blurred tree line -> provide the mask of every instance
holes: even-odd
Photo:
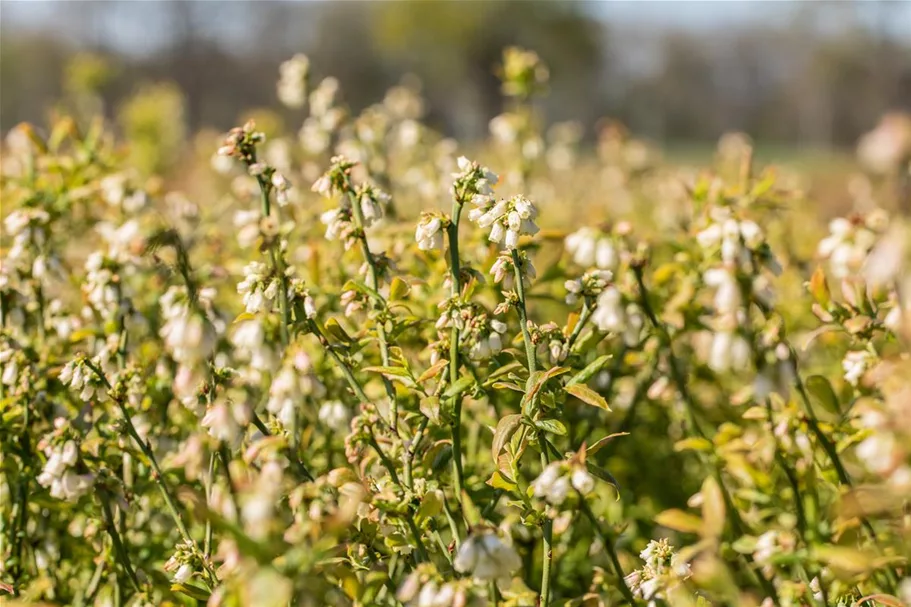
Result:
[[[0,130],[24,120],[40,122],[58,98],[71,104],[92,103],[109,115],[132,111],[128,99],[150,83],[173,82],[186,98],[174,117],[188,130],[208,126],[224,129],[234,124],[242,111],[257,107],[279,108],[274,91],[279,63],[297,51],[309,54],[316,76],[337,76],[347,103],[356,110],[380,99],[385,89],[412,73],[422,81],[431,123],[448,132],[467,137],[484,135],[488,120],[502,109],[493,69],[505,46],[516,44],[536,50],[551,68],[551,92],[542,109],[550,120],[577,119],[588,127],[604,116],[619,119],[637,133],[664,141],[708,141],[729,130],[745,130],[759,141],[818,146],[851,144],[887,110],[911,109],[911,35],[896,35],[896,20],[911,19],[904,3],[877,2],[872,20],[858,18],[858,6],[872,3],[766,3],[769,13],[788,9],[787,19],[765,19],[709,30],[616,24],[609,18],[610,4],[535,0],[484,2],[437,0],[385,2],[156,2],[86,1],[32,3],[6,0],[0,5]],[[661,3],[643,3],[647,10],[661,10]],[[284,113],[290,128],[298,127],[292,114]]]

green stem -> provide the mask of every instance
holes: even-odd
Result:
[[[29,477],[26,472],[26,458],[31,458],[31,445],[29,432],[30,424],[30,410],[28,400],[24,404],[24,427],[19,439],[22,456],[22,464],[21,477],[19,481],[19,493],[17,503],[16,522],[13,526],[12,541],[13,546],[11,555],[16,559],[16,566],[13,574],[14,584],[14,595],[18,597],[18,590],[21,585],[21,580],[24,573],[24,557],[23,542],[25,538],[28,518],[29,490]]]
[[[584,327],[587,323],[592,313],[592,309],[586,298],[583,302],[583,306],[578,320],[570,336],[567,341],[567,352],[571,351],[574,344],[581,334]]]
[[[213,451],[210,455],[208,470],[207,488],[206,493],[207,507],[212,509],[212,503],[213,491],[215,483],[215,475],[217,464],[217,454]],[[213,536],[213,529],[211,521],[207,518],[205,529],[204,550],[204,555],[207,560],[211,555]]]
[[[459,248],[459,222],[463,205],[458,196],[453,199],[451,222],[448,227],[449,249],[450,257],[451,289],[450,294],[452,302],[456,302],[461,294]],[[461,499],[464,483],[464,478],[462,458],[461,434],[462,399],[460,394],[455,394],[453,405],[453,418],[451,432],[452,438],[454,487],[457,500],[461,503]],[[459,328],[454,321],[451,328],[450,340],[449,381],[451,386],[457,381],[459,373]]]
[[[539,605],[542,607],[548,607],[550,604],[550,597],[551,573],[553,558],[553,522],[550,518],[546,518],[543,525],[542,578]],[[548,465],[549,459],[545,445],[542,442],[541,457],[540,455],[542,469]]]
[[[529,375],[535,373],[537,369],[534,347],[530,335],[528,327],[525,290],[522,278],[521,263],[517,249],[512,249],[511,254],[514,266],[515,280],[518,298],[518,302],[516,306],[520,321],[528,364]]]
[[[193,546],[198,552],[199,548],[195,541],[190,534],[181,516],[174,499],[165,481],[163,473],[149,443],[142,440],[133,424],[125,404],[121,398],[113,398],[124,420],[128,434],[138,446],[140,450],[149,462],[153,470],[153,479],[158,486],[170,515],[184,541]],[[98,376],[110,391],[112,386],[102,371],[89,360],[85,360],[85,364]],[[217,579],[210,566],[206,564],[206,569],[213,579]]]
[[[357,236],[362,254],[367,265],[367,286],[375,292],[379,293],[379,274],[376,264],[376,260],[369,248],[365,230],[365,223],[360,202],[353,194],[349,182],[348,186],[348,197],[352,210],[352,214],[357,231]],[[390,402],[391,410],[390,414],[392,431],[397,432],[398,426],[398,402],[392,382],[386,377],[382,376],[384,387]],[[376,320],[376,329],[380,350],[382,366],[390,366],[389,346],[384,324],[381,317]],[[379,302],[374,301],[375,309],[380,310]]]
[[[351,369],[345,361],[336,352],[319,326],[314,320],[310,320],[309,325],[310,329],[318,339],[323,347],[345,378],[347,383],[354,393],[360,404],[367,406],[372,406],[371,402],[366,395]]]
[[[520,321],[526,352],[529,375],[534,374],[537,369],[534,347],[528,327],[525,290],[522,278],[521,263],[517,249],[512,249],[511,254],[513,262],[518,299],[516,306]],[[543,549],[542,578],[539,605],[545,607],[550,606],[550,592],[551,572],[553,557],[553,522],[548,517],[543,524]],[[544,441],[543,435],[541,439],[541,465],[543,470],[549,464],[549,458]]]
[[[625,580],[625,575],[614,547],[612,539],[607,532],[603,530],[597,519],[583,496],[579,493],[580,507],[584,515],[588,518],[593,529],[601,540],[609,556],[618,579],[618,585],[622,595],[631,605],[635,605],[635,599]]]
[[[141,593],[141,586],[137,576],[133,568],[118,531],[110,504],[110,496],[103,490],[99,492],[99,497],[104,515],[106,528],[112,539],[116,558],[124,569],[136,591]]]
[[[224,469],[226,481],[228,486],[230,498],[231,497],[235,512],[240,512],[237,490],[233,481],[229,465],[231,458],[227,447],[223,442],[220,443],[217,451],[221,464]]]
[[[281,290],[279,302],[280,312],[282,321],[280,329],[282,345],[287,346],[289,342],[288,329],[290,322],[288,284],[281,252],[281,244],[280,237],[276,236],[270,244],[270,255],[274,272],[281,282]],[[270,217],[271,213],[270,191],[271,186],[260,174],[257,178],[261,194],[261,213],[264,218]]]
[[[427,553],[419,530],[414,520],[413,515],[410,510],[403,515],[415,541],[419,562],[428,560]],[[369,443],[377,453],[383,465],[387,470],[394,483],[400,484],[398,477],[393,464],[382,450],[374,435],[370,434],[368,440]]]

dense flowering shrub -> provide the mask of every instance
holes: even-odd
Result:
[[[911,605],[911,448],[911,316],[906,223],[877,206],[818,228],[793,177],[756,169],[743,137],[723,140],[715,170],[697,174],[662,163],[655,150],[610,124],[600,133],[597,160],[585,163],[578,128],[566,123],[541,134],[534,99],[545,91],[549,74],[535,53],[511,48],[500,71],[508,110],[490,122],[494,141],[477,163],[419,121],[424,107],[413,87],[395,87],[381,103],[352,116],[331,77],[312,87],[310,62],[300,55],[281,65],[278,97],[304,115],[298,137],[267,138],[251,121],[214,143],[206,197],[191,199],[126,165],[101,124],[60,119],[46,136],[25,125],[9,133],[3,153],[3,263],[0,275],[0,443],[1,592],[25,601],[81,605],[501,605]],[[892,174],[907,171],[907,152]]]

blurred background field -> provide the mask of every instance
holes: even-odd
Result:
[[[187,127],[230,128],[242,111],[257,107],[280,107],[273,95],[277,64],[298,51],[310,56],[317,76],[337,76],[347,103],[356,111],[374,102],[408,73],[419,77],[429,106],[429,123],[459,138],[482,135],[502,104],[492,68],[507,45],[534,48],[551,70],[551,94],[543,107],[550,120],[579,120],[589,127],[606,115],[621,121],[637,134],[664,142],[712,142],[731,129],[748,132],[761,144],[822,148],[850,145],[885,112],[911,105],[911,3],[898,1],[844,2],[457,2],[267,2],[47,1],[3,0],[0,71],[2,94],[0,125],[5,131],[21,120],[39,121],[48,107],[64,96],[94,88],[111,114],[145,82],[174,82],[185,95]]]
[[[296,52],[308,54],[315,78],[331,75],[339,79],[341,98],[354,114],[379,101],[390,87],[403,83],[418,89],[425,102],[424,122],[447,136],[477,142],[488,136],[488,122],[505,108],[494,69],[505,47],[516,44],[535,50],[551,70],[549,94],[536,103],[547,124],[572,120],[582,126],[581,148],[592,148],[607,118],[625,125],[631,134],[661,148],[667,163],[699,167],[710,163],[719,137],[738,130],[752,137],[758,161],[784,164],[803,174],[827,216],[849,208],[846,181],[855,169],[854,144],[888,112],[911,110],[911,5],[902,1],[840,2],[555,2],[544,1],[286,2],[31,1],[5,0],[0,5],[0,130],[5,132],[23,120],[46,126],[52,113],[105,114],[142,155],[144,144],[155,148],[156,158],[138,164],[175,178],[185,172],[193,133],[223,131],[252,115],[275,133],[295,133],[302,117],[281,105],[274,95],[278,64]]]

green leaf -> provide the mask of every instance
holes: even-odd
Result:
[[[612,358],[612,355],[604,355],[599,357],[589,364],[581,371],[572,377],[566,384],[566,387],[577,384],[584,384],[591,380]]]
[[[732,549],[741,554],[751,554],[755,551],[758,541],[756,537],[748,535],[744,535],[736,539],[731,545]]]
[[[681,532],[698,534],[702,532],[703,523],[700,518],[679,509],[670,509],[658,514],[655,518],[655,522],[662,526]]]
[[[828,379],[821,375],[813,375],[804,380],[812,401],[831,413],[837,414],[841,413],[838,399]]]
[[[487,382],[483,385],[488,386],[498,379],[507,375],[511,372],[517,369],[524,369],[524,366],[519,361],[515,361],[497,368],[496,370],[489,374]]]
[[[674,444],[674,451],[679,452],[690,450],[694,451],[707,452],[711,451],[713,448],[713,444],[707,439],[699,437],[690,437],[679,441]]]
[[[482,520],[481,513],[471,499],[467,492],[463,490],[462,492],[461,501],[462,510],[466,520],[470,526],[477,526]]]
[[[348,280],[342,288],[342,292],[354,289],[360,291],[376,301],[378,303],[385,306],[385,300],[377,291],[360,282]]]
[[[717,538],[721,537],[724,529],[726,512],[726,507],[723,495],[719,486],[714,477],[709,476],[704,481],[701,489],[702,503],[702,511],[703,533],[706,537]]]
[[[447,398],[453,398],[466,390],[474,384],[474,378],[470,375],[466,375],[459,378],[456,382],[451,384],[443,394]]]
[[[852,605],[852,607],[873,607],[879,604],[883,605],[885,607],[908,607],[905,602],[892,595],[878,593],[874,594],[866,595],[858,599]]]
[[[410,285],[399,277],[394,277],[390,285],[389,294],[389,299],[394,301],[402,299],[410,292]]]
[[[351,343],[352,339],[335,318],[330,318],[325,325],[326,331],[332,336],[346,344]]]
[[[369,366],[361,369],[366,372],[374,372],[386,375],[411,379],[410,371],[402,367],[374,366]]]
[[[502,472],[498,470],[494,472],[486,484],[494,488],[501,489],[511,492],[517,489],[517,484]]]
[[[420,505],[414,515],[419,522],[431,519],[442,511],[442,493],[439,491],[427,491],[421,499]]]
[[[508,382],[494,382],[491,387],[498,390],[501,389],[507,389],[521,393],[524,393],[524,389],[520,386],[514,383]]]
[[[831,302],[831,295],[827,284],[825,274],[821,267],[817,267],[807,285],[810,293],[818,304],[824,308],[827,308]]]
[[[440,360],[425,371],[417,378],[416,382],[420,384],[439,375],[448,364],[450,362],[444,359]]]
[[[530,414],[531,404],[544,385],[550,380],[571,370],[565,367],[554,367],[545,372],[537,372],[531,375],[526,384],[526,393],[523,399],[523,411]]]
[[[542,420],[534,420],[534,426],[538,429],[548,433],[555,434],[562,436],[567,435],[567,428],[563,423],[555,419],[544,419]]]
[[[593,455],[599,451],[611,441],[615,438],[629,435],[629,432],[621,432],[617,433],[614,433],[601,438],[586,449],[586,455]]]
[[[860,574],[869,571],[875,567],[875,556],[867,552],[861,551],[853,548],[833,545],[816,546],[813,551],[815,558],[829,566],[851,574]]]
[[[605,469],[587,460],[585,463],[588,470],[591,474],[613,486],[619,494],[620,486],[616,479]]]
[[[584,384],[574,384],[565,386],[566,391],[580,400],[585,403],[602,409],[606,411],[612,411],[604,398],[596,392]]]
[[[172,591],[180,593],[200,601],[208,601],[211,593],[203,588],[191,584],[183,583],[174,583],[170,586]]]
[[[495,430],[492,445],[492,455],[495,462],[506,443],[519,426],[523,417],[519,414],[509,414],[500,419]]]

